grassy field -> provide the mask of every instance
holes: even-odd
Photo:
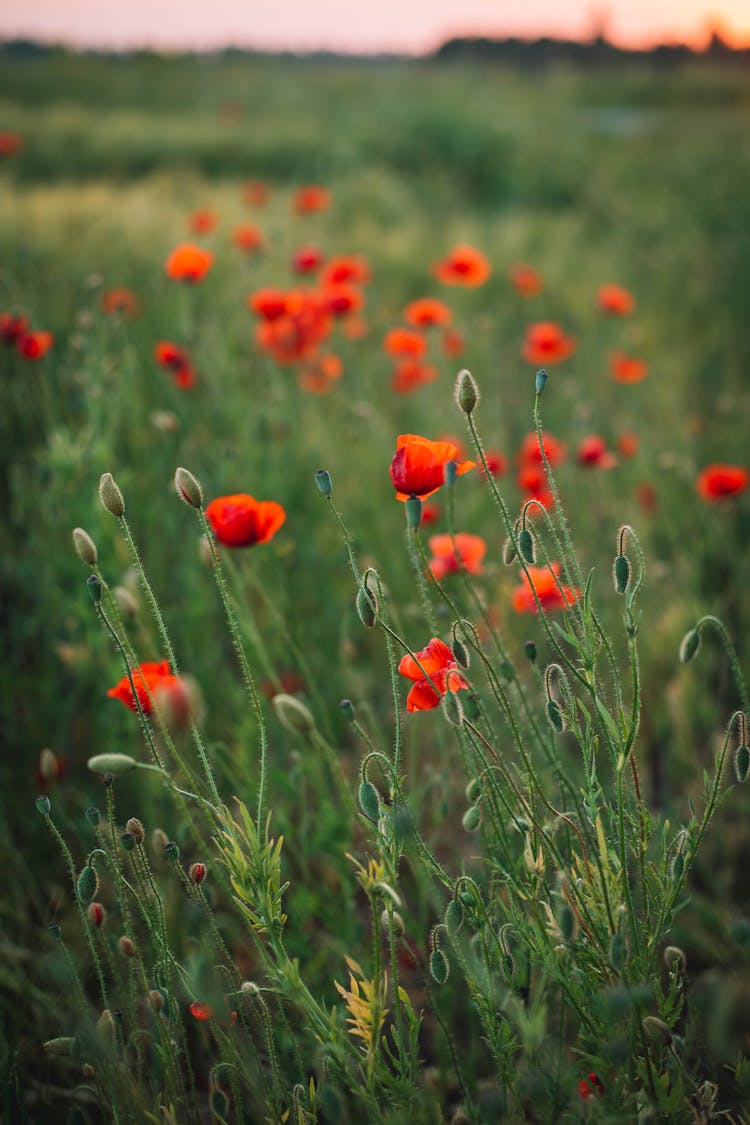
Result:
[[[2,904],[3,1115],[10,1121],[414,1121],[713,1120],[720,1109],[748,1122],[748,796],[742,787],[748,633],[748,491],[705,500],[696,482],[711,464],[749,468],[750,94],[743,73],[717,69],[519,72],[392,61],[6,56],[0,69],[0,129],[19,133],[23,147],[0,162],[0,310],[55,338],[38,360],[1,343],[4,525],[2,561],[6,684],[2,697],[2,838],[11,865]],[[368,278],[354,279],[357,316],[316,315],[322,343],[283,363],[247,303],[258,290],[320,288],[320,275],[294,273],[293,255],[305,247],[366,262]],[[538,565],[560,561],[575,604],[542,614],[517,612],[522,560],[504,561],[528,487],[519,482],[523,439],[538,451],[534,409],[566,450],[552,467],[568,523],[530,511]],[[474,420],[486,450],[506,460],[492,486],[478,466],[425,501],[441,509],[433,525],[409,530],[389,473],[398,435],[448,436],[477,462]],[[220,571],[198,517],[174,494],[177,465],[196,475],[208,501],[241,492],[283,505],[287,519],[272,539],[243,550],[220,546]],[[469,620],[470,690],[445,691],[441,709],[408,713],[400,660]],[[187,678],[200,735],[160,707],[141,716],[106,695],[126,666],[172,657]],[[442,327],[416,332],[431,370],[409,394],[393,390],[394,358],[383,345],[408,303],[426,296],[446,303],[462,345],[447,349]],[[487,547],[480,573],[429,579],[430,536],[458,532],[481,536]],[[484,254],[492,274],[477,287],[441,283],[433,266],[463,244]],[[211,251],[214,263],[200,284],[180,284],[164,272],[169,253],[187,241]],[[521,354],[528,326],[552,321],[576,343],[560,363]],[[70,539],[77,526],[93,537],[112,640]],[[106,783],[86,762],[99,753],[169,764],[163,778],[141,766]],[[681,640],[705,614],[720,619],[737,649],[737,665],[711,620],[688,667],[677,658]],[[125,497],[126,526],[99,502],[99,476],[110,472]],[[636,302],[623,316],[603,313],[597,294],[607,283],[623,287]],[[468,417],[453,398],[461,368],[477,379],[481,402]],[[612,378],[613,351],[647,362],[647,375],[629,383]],[[312,183],[331,192],[326,209],[300,214],[294,193]],[[523,297],[508,276],[519,261],[539,271],[542,292]],[[622,525],[632,576],[622,597],[611,580]],[[164,368],[153,355],[160,340],[186,348],[190,360]],[[246,253],[232,239],[241,223],[260,228],[263,247]],[[106,312],[107,294],[124,287],[134,296],[133,312]],[[255,815],[263,783],[263,814],[243,838],[235,796]],[[321,354],[338,356],[342,371],[319,392]],[[584,440],[603,438],[605,458],[585,465]],[[90,896],[77,875],[95,868],[102,887]],[[247,181],[267,184],[267,202],[248,202]],[[205,234],[191,229],[201,208],[217,221]],[[319,468],[333,478],[331,501],[315,487]],[[266,842],[284,836],[280,874]],[[129,526],[150,585],[145,588],[126,530]],[[542,395],[534,394],[537,367],[550,371]],[[181,863],[163,857],[166,840],[179,844]],[[346,1017],[363,1019],[359,1040],[347,1032]],[[642,549],[646,580],[632,601]],[[57,833],[68,843],[76,892]],[[150,612],[153,589],[167,629]]]

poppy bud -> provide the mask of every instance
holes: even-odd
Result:
[[[359,804],[365,816],[373,822],[377,822],[380,815],[380,801],[378,793],[373,784],[367,780],[363,780],[359,786],[358,795]]]
[[[630,575],[630,564],[627,556],[620,554],[614,559],[613,574],[613,578],[615,590],[617,594],[624,594],[629,583]]]
[[[367,628],[373,628],[377,620],[377,605],[376,598],[372,591],[368,590],[364,586],[360,586],[356,596],[356,610],[362,624]]]
[[[163,829],[156,827],[151,834],[151,846],[155,855],[162,856],[166,847],[169,843],[169,839]]]
[[[205,864],[200,862],[192,863],[188,873],[190,880],[197,886],[203,883],[207,874],[207,868]]]
[[[683,972],[686,968],[686,956],[683,950],[676,946],[670,945],[665,948],[663,956],[664,962],[667,968],[673,972]]]
[[[139,603],[137,599],[127,587],[118,584],[112,592],[120,613],[125,617],[135,618],[139,611]]]
[[[92,772],[117,775],[128,772],[137,767],[137,761],[128,755],[114,752],[96,755],[87,760],[87,766]]]
[[[459,407],[465,414],[471,415],[479,400],[479,394],[477,385],[473,377],[469,371],[464,369],[458,374],[456,385],[456,400]]]
[[[96,871],[93,866],[87,864],[82,869],[78,877],[76,887],[79,900],[83,905],[90,903],[97,893],[99,888],[99,879]]]
[[[100,580],[95,574],[91,574],[87,580],[87,589],[92,602],[96,606],[100,605],[102,594],[102,584]]]
[[[685,664],[692,660],[699,650],[700,644],[700,635],[697,629],[691,629],[684,637],[680,645],[679,652],[679,658],[681,662]]]
[[[443,712],[448,722],[457,727],[461,727],[464,720],[464,715],[462,703],[457,693],[447,690],[442,699],[442,704]]]
[[[89,806],[85,811],[85,815],[87,820],[92,827],[96,828],[100,821],[100,813],[96,806]]]
[[[212,1115],[220,1120],[224,1120],[228,1114],[229,1102],[227,1096],[222,1089],[216,1088],[211,1092],[210,1102]]]
[[[548,380],[548,374],[545,369],[541,369],[536,372],[535,379],[535,389],[537,396],[541,395]]]
[[[465,692],[462,698],[462,704],[465,718],[470,721],[474,722],[481,717],[480,697],[474,692]]]
[[[328,471],[324,469],[318,469],[315,474],[315,482],[318,489],[322,496],[329,498],[332,492],[332,483],[330,475]]]
[[[565,728],[565,723],[563,715],[558,703],[554,700],[550,699],[547,703],[547,714],[550,722],[557,733],[562,733]]]
[[[88,1063],[84,1063],[82,1067],[82,1074],[85,1079],[90,1080],[94,1079],[96,1075],[96,1071],[92,1065]]]
[[[430,957],[430,973],[437,984],[441,985],[445,983],[449,974],[449,963],[447,958],[442,950],[436,947],[433,950]]]
[[[97,1022],[96,1027],[98,1034],[103,1038],[109,1040],[114,1039],[116,1029],[115,1020],[113,1014],[110,1009],[105,1009],[102,1013]]]
[[[260,990],[256,983],[248,980],[243,982],[240,989],[243,995],[253,998],[260,996]]]
[[[179,845],[174,841],[169,841],[164,847],[164,858],[174,862],[178,862],[180,857],[180,852]]]
[[[44,795],[40,795],[36,799],[35,803],[37,811],[44,817],[49,817],[51,810],[51,803],[48,797]]]
[[[610,962],[616,971],[622,971],[627,963],[627,944],[623,935],[619,933],[615,933],[612,938],[609,949],[609,954]]]
[[[464,916],[463,908],[460,901],[454,898],[449,904],[446,910],[445,917],[445,925],[450,935],[457,933],[463,924]]]
[[[468,782],[465,788],[465,797],[468,803],[474,803],[481,792],[482,788],[479,778],[475,777]]]
[[[518,539],[518,549],[521,555],[527,563],[532,564],[535,562],[535,552],[533,539],[530,530],[525,527],[521,529]]]
[[[198,510],[202,509],[203,505],[203,492],[200,483],[194,475],[184,468],[178,467],[175,472],[174,483],[177,494],[187,504]]]
[[[512,664],[508,661],[502,661],[499,667],[499,671],[503,678],[508,683],[512,683],[515,678],[515,670]]]
[[[98,557],[96,545],[86,531],[79,527],[75,527],[72,534],[74,548],[78,556],[85,564],[94,567],[97,563]]]
[[[54,1055],[67,1056],[72,1055],[75,1044],[75,1037],[65,1036],[67,1037],[56,1037],[43,1043],[43,1049],[45,1053]]]
[[[88,907],[87,912],[87,916],[90,923],[92,925],[96,928],[100,928],[104,920],[105,914],[104,906],[97,902],[91,902]]]
[[[272,706],[277,717],[284,728],[294,733],[310,735],[315,731],[316,725],[310,710],[299,700],[290,694],[279,693],[272,698]]]
[[[353,705],[350,699],[342,699],[339,704],[339,709],[344,717],[349,721],[353,723],[355,715]]]
[[[124,500],[121,492],[110,473],[103,473],[100,479],[99,490],[99,497],[104,507],[115,517],[120,518],[124,516],[125,510]]]
[[[465,670],[469,668],[470,664],[470,655],[463,643],[457,638],[454,631],[451,647],[452,653],[457,665]]]
[[[157,1013],[163,1010],[165,1000],[162,992],[157,989],[149,990],[148,997],[149,1003],[153,1011],[157,1012]]]
[[[747,745],[742,744],[737,747],[734,758],[734,767],[735,773],[738,783],[742,783],[746,780],[750,766],[750,750]]]
[[[524,651],[530,663],[535,663],[537,658],[537,650],[535,642],[528,639],[523,645]]]
[[[38,772],[41,778],[46,781],[50,781],[54,780],[59,776],[60,768],[57,758],[53,751],[49,748],[44,748],[40,753],[38,765]]]
[[[643,1028],[649,1038],[656,1042],[659,1042],[668,1047],[673,1043],[673,1037],[670,1029],[666,1023],[657,1017],[653,1016],[647,1016],[642,1021]]]
[[[128,958],[133,959],[136,955],[136,951],[135,946],[130,937],[126,935],[122,935],[118,940],[118,947],[121,953]]]
[[[125,851],[130,852],[134,850],[136,842],[134,835],[129,832],[125,832],[120,836],[121,843]]]
[[[422,520],[422,510],[423,508],[422,501],[419,497],[412,495],[407,498],[405,505],[407,527],[411,530],[416,530],[420,527]]]
[[[465,830],[469,832],[473,832],[477,830],[481,821],[481,815],[479,806],[475,804],[464,813],[462,820],[462,824]]]
[[[145,837],[145,832],[144,827],[141,821],[134,817],[128,819],[126,826],[126,832],[132,835],[137,843],[142,843]]]
[[[504,565],[511,565],[514,561],[517,555],[516,545],[512,537],[509,537],[505,542],[503,549],[503,561]]]

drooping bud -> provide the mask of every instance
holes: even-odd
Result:
[[[685,664],[692,660],[699,650],[701,638],[697,629],[691,629],[684,637],[680,645],[679,652],[679,658],[681,662]]]
[[[408,497],[405,503],[405,508],[407,527],[411,530],[417,530],[421,526],[423,509],[422,500],[417,496],[412,495]]]
[[[96,545],[92,539],[86,531],[79,527],[73,529],[72,536],[74,548],[81,561],[87,565],[92,567],[97,564],[98,556]]]
[[[207,873],[207,868],[205,864],[201,862],[196,862],[191,865],[188,874],[189,878],[196,886],[200,886],[205,880]]]
[[[630,578],[630,564],[628,558],[623,553],[615,557],[613,568],[613,578],[615,590],[620,595],[624,594],[627,589]]]
[[[524,527],[520,531],[518,539],[518,550],[526,562],[530,564],[534,563],[536,558],[532,534],[528,528]]]
[[[316,729],[315,721],[308,707],[294,696],[280,692],[272,698],[272,706],[279,721],[285,729],[293,733],[298,733],[310,736]]]
[[[105,911],[103,906],[97,902],[91,902],[88,907],[87,912],[87,918],[91,925],[98,929],[102,926],[105,916]]]
[[[479,400],[479,392],[476,382],[471,374],[468,370],[464,369],[458,374],[456,385],[456,400],[459,407],[465,414],[470,415],[474,410]]]
[[[322,496],[326,498],[330,497],[332,493],[332,483],[330,473],[324,469],[318,469],[315,474],[315,482],[318,489]]]
[[[747,778],[750,767],[750,750],[746,744],[742,743],[736,748],[734,759],[734,770],[738,783],[742,784]]]
[[[126,823],[126,832],[133,836],[137,843],[143,843],[145,836],[145,831],[142,822],[137,818],[131,816]]]
[[[125,506],[123,497],[119,488],[110,473],[103,473],[100,479],[99,490],[100,500],[107,511],[117,518],[123,517],[125,512]]]
[[[448,722],[457,727],[461,727],[463,723],[464,719],[463,705],[458,693],[448,690],[442,698],[442,706],[443,712]]]
[[[48,797],[44,795],[41,795],[36,798],[35,803],[36,809],[42,816],[47,817],[50,815],[51,809],[51,803]]]
[[[446,910],[444,921],[449,934],[453,935],[459,931],[464,921],[464,911],[461,902],[454,897],[449,904]]]
[[[204,501],[202,487],[196,477],[185,468],[178,467],[175,472],[174,483],[177,494],[185,503],[198,510],[202,509]]]
[[[364,585],[360,585],[356,597],[356,607],[357,613],[363,626],[367,628],[373,628],[377,620],[377,598],[374,592],[368,589]]]
[[[541,369],[536,372],[535,379],[535,391],[538,396],[541,395],[548,380],[548,374],[545,369]]]
[[[359,804],[362,811],[367,818],[374,822],[378,822],[380,815],[380,800],[376,787],[368,780],[364,779],[359,786],[358,795]]]
[[[481,821],[481,815],[479,807],[476,803],[464,813],[462,820],[462,824],[465,830],[469,832],[473,832],[477,830]]]
[[[92,865],[87,864],[82,869],[78,877],[76,887],[78,898],[82,905],[87,905],[97,894],[99,887],[99,880],[98,875],[95,869]]]
[[[565,723],[563,714],[557,701],[549,699],[547,703],[547,715],[550,722],[557,733],[562,733],[565,728]]]
[[[86,584],[88,593],[92,602],[96,607],[100,604],[102,596],[102,584],[97,575],[91,574],[88,578]]]
[[[469,668],[470,664],[470,654],[466,647],[454,632],[451,647],[454,659],[459,667],[465,670]]]
[[[468,803],[474,803],[477,799],[482,790],[481,780],[477,777],[473,777],[467,784],[465,788],[465,797]]]
[[[87,766],[92,772],[117,775],[128,772],[136,768],[138,764],[136,760],[128,755],[114,752],[92,756],[87,762]]]
[[[505,542],[503,549],[503,561],[504,565],[511,565],[517,556],[517,552],[516,545],[513,538],[509,537]]]
[[[430,973],[437,984],[442,985],[447,981],[449,973],[449,963],[445,954],[440,948],[436,947],[432,951],[430,958]]]

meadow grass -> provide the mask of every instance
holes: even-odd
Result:
[[[2,347],[7,691],[3,692],[5,841],[12,872],[3,901],[4,1109],[10,1120],[198,1120],[422,1120],[709,1120],[721,1109],[747,1121],[747,799],[729,764],[747,740],[745,689],[711,620],[688,667],[677,659],[681,638],[706,614],[723,621],[746,667],[748,494],[706,504],[695,491],[698,472],[714,461],[746,466],[750,204],[746,136],[750,103],[741,77],[699,65],[666,76],[642,68],[611,75],[440,67],[432,63],[138,58],[120,61],[59,55],[6,61],[0,77],[0,123],[23,134],[24,149],[0,168],[0,306],[55,334],[52,350],[36,363]],[[328,395],[307,394],[296,373],[256,347],[247,296],[264,287],[297,285],[289,261],[303,244],[368,259],[364,338],[330,337],[345,371]],[[523,616],[512,609],[521,560],[504,565],[524,494],[516,485],[516,455],[536,412],[568,451],[553,473],[569,523],[529,516],[538,558],[559,561],[580,596],[568,610]],[[437,493],[441,522],[409,531],[388,472],[398,434],[455,435],[475,461],[474,421],[485,447],[510,463],[494,489],[476,468]],[[428,295],[447,301],[465,341],[460,356],[446,357],[434,332],[429,351],[439,377],[407,396],[394,393],[382,340],[409,300]],[[175,468],[190,469],[210,499],[239,492],[283,504],[287,521],[270,542],[208,556],[200,517],[175,497]],[[171,655],[201,691],[196,730],[124,708],[105,694],[129,666]],[[456,621],[474,693],[448,691],[440,710],[407,715],[399,659],[437,637],[450,644]],[[488,546],[481,574],[431,584],[421,555],[433,530],[481,534]],[[201,206],[217,212],[219,229],[198,240],[216,255],[202,284],[186,288],[164,276],[164,262]],[[558,321],[578,342],[538,396],[521,348],[527,324]],[[479,247],[494,267],[479,289],[441,287],[430,268],[460,242]],[[81,526],[95,541],[104,596],[93,606],[69,535]],[[158,339],[188,347],[197,381],[184,391],[153,360]],[[612,380],[607,357],[615,348],[647,359],[648,377],[629,386]],[[595,297],[605,282],[622,284],[637,298],[628,317],[603,317]],[[304,183],[323,183],[333,194],[328,211],[296,215],[292,195]],[[507,269],[527,260],[544,276],[544,292],[528,301],[513,291]],[[582,468],[575,450],[594,433],[617,455],[612,469]],[[263,228],[266,252],[246,256],[230,243],[233,227],[249,220]],[[126,529],[98,500],[100,474],[112,473],[125,498]],[[138,296],[138,316],[105,316],[101,295],[122,285]],[[482,396],[469,416],[453,400],[458,369],[472,371]],[[85,764],[97,755],[127,755],[141,765],[125,773]],[[270,184],[266,207],[242,203],[249,178]],[[627,589],[613,590],[613,558],[628,555]],[[635,457],[616,452],[624,432],[638,435]],[[101,928],[86,918],[90,898],[108,911]],[[334,482],[329,499],[314,484],[322,467]],[[127,542],[132,533],[149,587]],[[267,764],[259,803],[259,753]]]

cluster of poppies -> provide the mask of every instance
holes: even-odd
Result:
[[[461,333],[452,326],[453,316],[452,310],[440,299],[424,296],[411,302],[403,310],[404,326],[397,326],[389,329],[383,340],[383,350],[395,362],[391,378],[391,386],[398,394],[407,394],[437,379],[439,372],[434,363],[428,362],[428,353],[431,347],[440,347],[443,355],[452,358],[457,358],[463,350],[463,338]]]
[[[49,351],[54,342],[54,337],[51,332],[44,330],[32,330],[28,318],[22,315],[18,315],[8,312],[2,312],[0,316],[0,342],[9,347],[14,347],[18,354],[29,360],[39,360]]]

